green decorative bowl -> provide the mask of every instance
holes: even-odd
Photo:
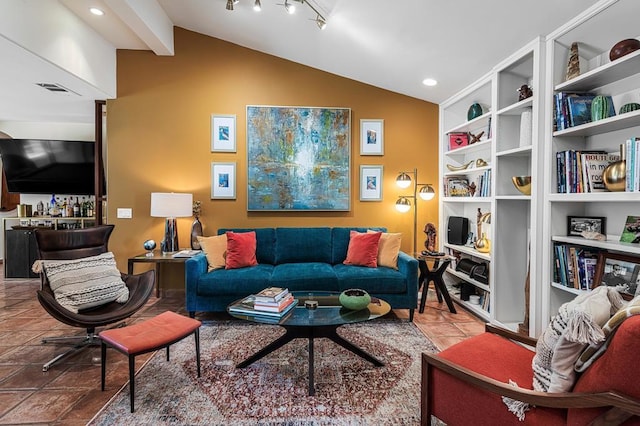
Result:
[[[361,310],[367,307],[371,301],[371,297],[366,291],[359,289],[349,289],[342,292],[339,297],[340,304],[347,309],[356,311]]]

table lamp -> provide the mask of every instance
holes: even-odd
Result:
[[[179,246],[176,219],[178,217],[188,217],[192,215],[193,194],[184,193],[159,193],[155,192],[151,194],[151,200],[150,215],[153,217],[162,217],[166,218],[164,239],[161,245],[162,252],[173,252],[179,250]]]

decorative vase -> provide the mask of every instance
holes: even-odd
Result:
[[[371,301],[371,296],[365,291],[361,289],[349,289],[342,292],[339,297],[339,301],[341,305],[347,309],[356,311],[361,310],[367,307]]]
[[[520,119],[520,123],[519,146],[522,147],[532,146],[532,108],[526,108],[521,114]]]
[[[610,96],[603,95],[599,95],[593,98],[591,106],[591,120],[594,121],[602,120],[611,116],[611,111],[613,110],[612,101]]]
[[[622,114],[638,110],[640,109],[640,104],[633,102],[632,103],[628,103],[623,105],[620,109],[619,114]]]
[[[625,39],[615,44],[612,48],[609,53],[609,57],[612,62],[636,50],[640,49],[640,40],[634,39]]]
[[[475,247],[477,251],[482,253],[486,253],[490,252],[490,241],[486,236],[486,235],[483,231],[481,235],[481,236],[475,243]]]
[[[482,115],[483,111],[482,106],[478,103],[473,103],[469,108],[467,114],[467,120],[469,121],[474,119]]]
[[[200,250],[201,246],[197,238],[199,236],[203,236],[203,228],[202,224],[197,216],[196,217],[192,224],[191,229],[191,248],[194,250]]]
[[[602,178],[606,189],[612,192],[620,192],[625,191],[626,183],[626,149],[625,144],[620,144],[620,160],[612,163],[607,166],[603,172]]]

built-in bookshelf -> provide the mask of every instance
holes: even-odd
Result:
[[[564,285],[558,280],[556,264],[557,259],[556,246],[579,247],[585,250],[604,251],[635,256],[640,256],[640,245],[619,242],[619,237],[628,215],[640,215],[640,194],[628,192],[592,192],[562,191],[563,170],[556,161],[559,154],[568,151],[597,151],[618,154],[620,145],[631,138],[640,137],[640,110],[620,114],[620,107],[628,102],[640,102],[640,50],[613,61],[609,60],[609,51],[620,40],[639,37],[640,33],[635,22],[634,14],[637,4],[634,0],[603,0],[548,36],[546,44],[547,80],[544,103],[550,108],[557,107],[555,102],[559,93],[585,93],[608,96],[613,102],[614,116],[559,129],[551,113],[545,125],[544,174],[548,177],[544,190],[544,209],[546,218],[543,228],[542,282],[540,299],[543,303],[541,317],[545,326],[562,303],[572,300],[576,295],[588,290]],[[575,236],[568,236],[567,216],[590,217],[603,217],[606,221],[607,235],[605,241],[591,240]],[[566,81],[566,71],[571,45],[577,41],[580,61],[580,75]]]

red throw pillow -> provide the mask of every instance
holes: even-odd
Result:
[[[229,231],[226,232],[227,240],[227,251],[225,265],[225,269],[233,269],[254,266],[258,264],[256,257],[256,235],[254,231],[243,233],[236,233]]]
[[[364,233],[360,233],[356,231],[351,231],[349,244],[346,258],[343,263],[347,265],[354,265],[370,267],[377,267],[377,258],[379,242],[382,232]]]

